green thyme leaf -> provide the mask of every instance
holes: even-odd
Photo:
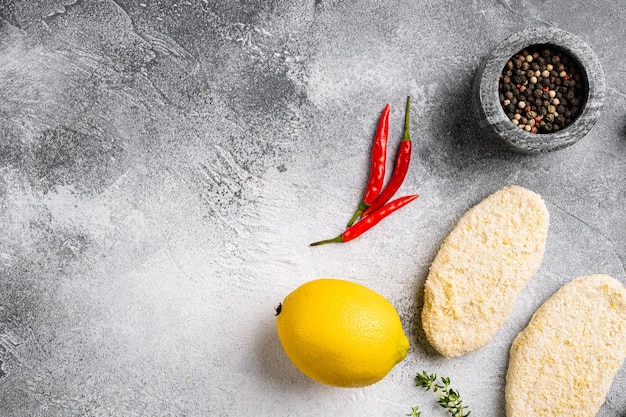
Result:
[[[471,412],[469,411],[467,406],[463,405],[459,392],[451,388],[450,387],[450,377],[440,377],[440,383],[437,383],[437,376],[434,374],[429,375],[424,371],[416,375],[416,385],[423,388],[427,391],[431,390],[439,396],[437,403],[442,407],[446,409],[452,417],[468,417]],[[418,411],[418,407],[412,407],[412,414],[407,414],[410,416],[418,416],[422,413]]]
[[[410,414],[406,414],[406,416],[413,417],[420,417],[422,413],[419,411],[419,407],[417,406],[415,406],[411,408],[411,412]]]

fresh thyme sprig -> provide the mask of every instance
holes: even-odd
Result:
[[[427,391],[431,390],[439,395],[438,404],[442,407],[448,410],[452,417],[467,417],[471,414],[467,406],[464,406],[460,397],[459,392],[451,388],[450,387],[450,378],[444,377],[440,378],[441,383],[437,383],[437,376],[434,374],[429,375],[424,371],[421,374],[416,374],[416,385],[422,387]],[[417,413],[417,407],[413,407],[412,412]]]
[[[411,412],[410,414],[406,414],[406,416],[411,417],[420,417],[422,413],[419,410],[419,406],[415,406],[411,408]]]

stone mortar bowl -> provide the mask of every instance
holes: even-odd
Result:
[[[537,27],[527,29],[511,35],[498,45],[483,62],[474,79],[472,97],[472,107],[479,122],[481,129],[489,135],[497,138],[509,149],[520,153],[535,154],[561,149],[575,143],[584,137],[595,124],[601,114],[605,93],[605,79],[603,70],[599,61],[592,49],[584,42],[572,34],[556,28]],[[537,45],[543,45],[560,50],[576,61],[581,70],[586,87],[586,100],[579,115],[571,124],[559,131],[547,134],[527,132],[514,125],[506,115],[499,100],[499,77],[508,60],[521,50]]]

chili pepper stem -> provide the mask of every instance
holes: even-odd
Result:
[[[410,117],[411,97],[409,96],[408,95],[406,103],[405,118],[404,135],[403,140],[405,141],[409,141],[411,140],[410,135]]]
[[[343,240],[342,235],[340,235],[336,237],[331,239],[328,239],[316,242],[310,244],[310,246],[316,246],[325,244],[330,243],[339,243],[343,242]]]
[[[352,226],[361,215],[370,205],[366,203],[362,200],[358,208],[355,212],[354,214],[347,224],[347,228],[348,227]]]

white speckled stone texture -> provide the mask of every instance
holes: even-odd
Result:
[[[502,417],[504,380],[510,343],[536,310],[559,286],[580,275],[605,272],[626,283],[626,91],[622,61],[626,51],[626,4],[621,1],[510,0],[440,1],[250,1],[11,0],[0,2],[0,401],[0,416],[357,416],[401,416],[420,404],[426,417],[443,416],[432,395],[414,387],[413,376],[423,370],[449,376],[476,417]],[[440,243],[463,212],[492,192],[513,182],[542,194],[553,217],[543,264],[517,303],[511,318],[486,349],[448,361],[436,355],[424,340],[419,321],[423,282]],[[561,28],[581,38],[597,53],[606,75],[606,97],[601,119],[583,140],[560,151],[532,156],[511,153],[483,136],[470,109],[471,83],[482,60],[506,35],[537,25]],[[396,306],[413,347],[406,358],[382,382],[363,389],[336,389],[310,381],[292,366],[280,347],[275,328],[274,307],[299,284],[324,275],[352,279],[383,294]],[[370,145],[378,116],[387,101],[392,107],[389,152],[392,157],[401,138],[406,95],[412,95],[413,162],[400,194],[419,193],[421,197],[354,242],[311,248],[309,242],[338,235],[355,208],[367,179]],[[599,416],[626,417],[626,369],[622,369]]]

